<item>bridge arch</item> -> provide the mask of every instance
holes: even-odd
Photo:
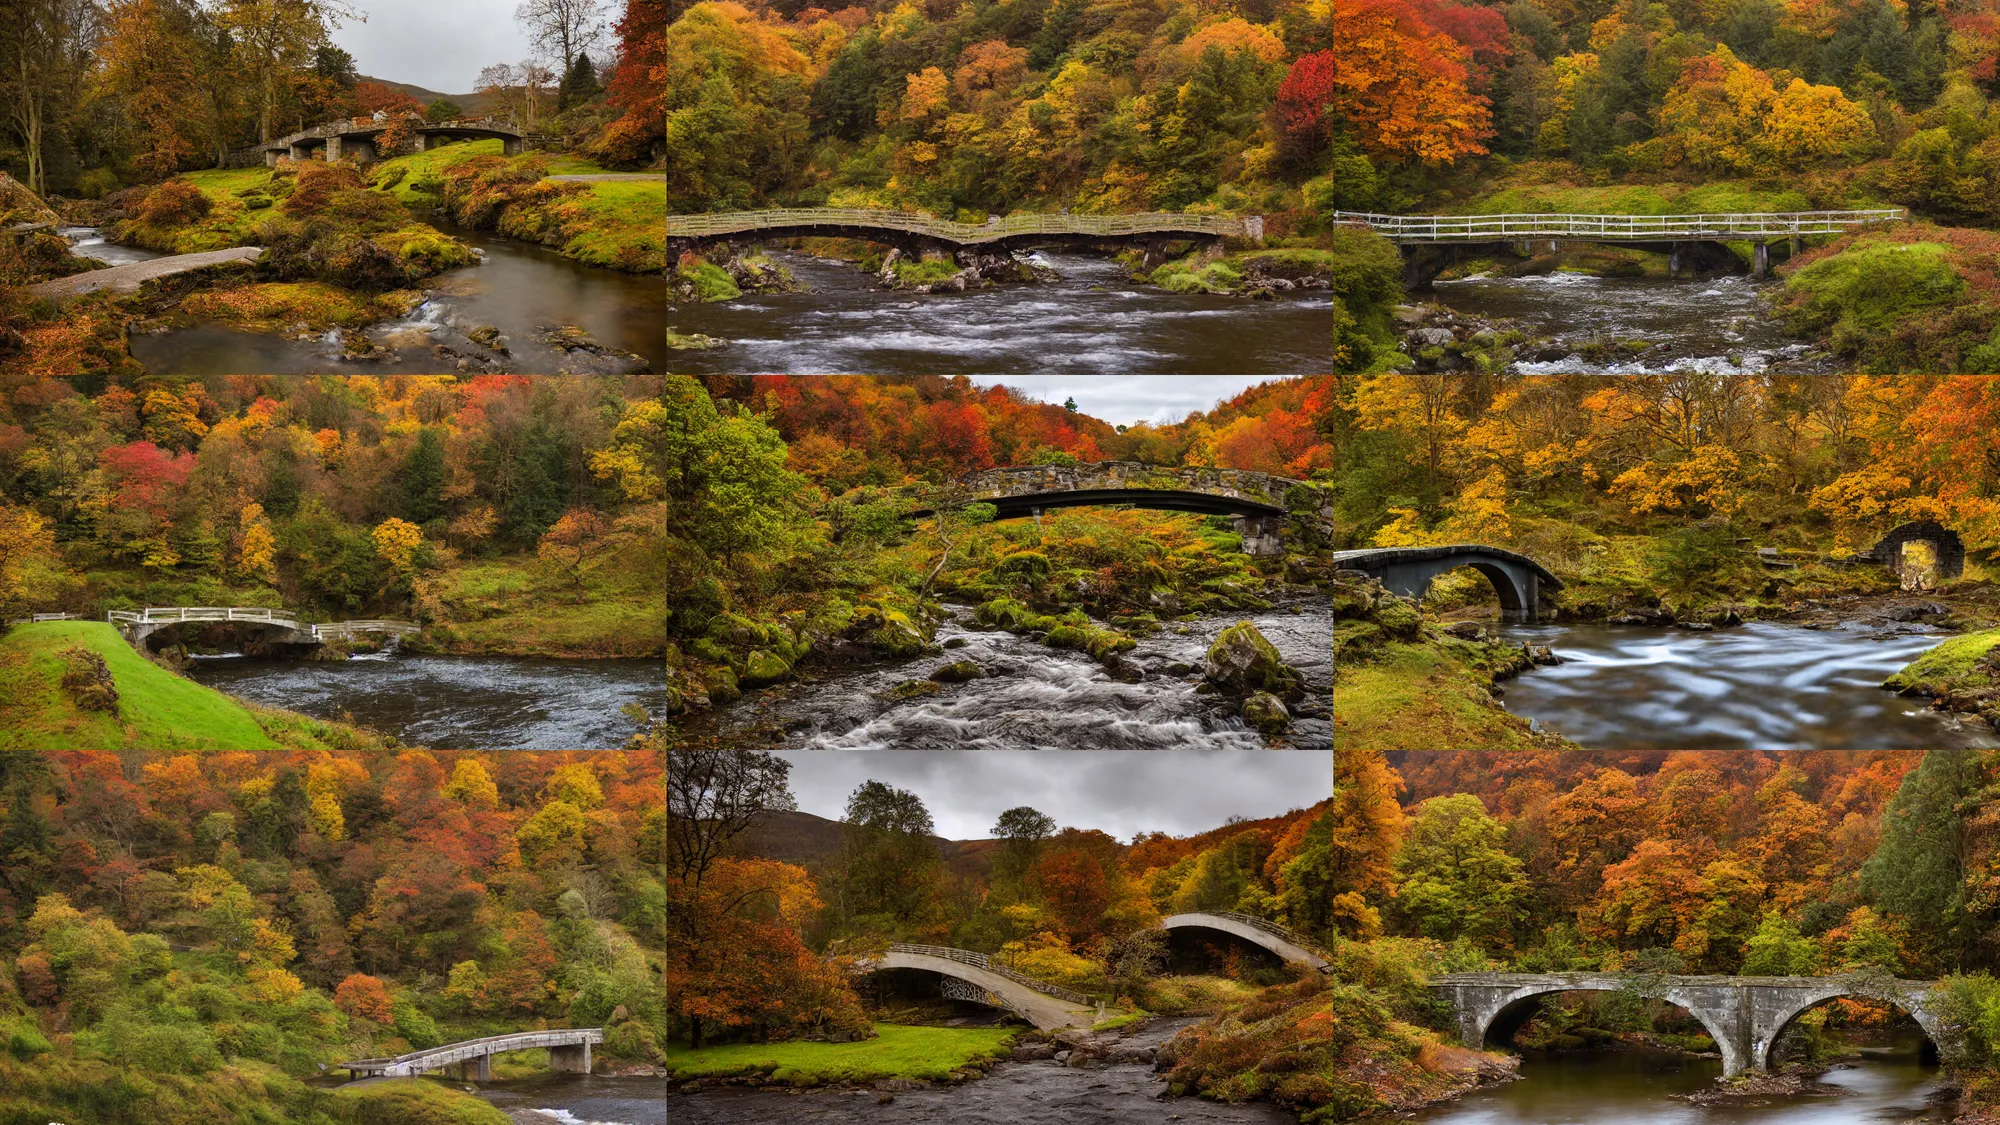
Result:
[[[1412,548],[1383,548],[1335,552],[1332,557],[1337,568],[1362,571],[1380,580],[1386,588],[1399,595],[1421,600],[1435,577],[1460,567],[1471,567],[1487,578],[1497,593],[1502,609],[1502,619],[1511,622],[1533,622],[1540,617],[1541,591],[1560,589],[1563,583],[1533,558],[1503,549],[1479,544],[1459,544]]]
[[[1276,925],[1254,917],[1230,912],[1187,912],[1170,916],[1162,920],[1160,927],[1170,933],[1219,933],[1252,944],[1288,962],[1302,964],[1321,972],[1328,971],[1329,965],[1325,958],[1305,947],[1296,936]]]
[[[1778,1064],[1777,1050],[1784,1031],[1810,1010],[1839,999],[1860,999],[1886,1004],[1906,1014],[1921,1028],[1932,1050],[1941,1053],[1949,1037],[1942,1020],[1927,1007],[1928,987],[1904,982],[1881,982],[1866,978],[1826,978],[1823,987],[1794,990],[1787,1003],[1759,1016],[1753,1028],[1752,1063],[1758,1069],[1771,1069]]]
[[[1902,578],[1904,569],[1904,545],[1911,542],[1925,541],[1931,544],[1936,557],[1936,577],[1942,581],[1962,577],[1964,569],[1964,549],[1959,534],[1932,520],[1919,520],[1906,523],[1889,531],[1869,552],[1869,557],[1887,566]]]
[[[1045,465],[998,468],[971,474],[959,480],[953,504],[985,503],[994,506],[997,520],[1037,517],[1045,510],[1073,507],[1114,505],[1232,517],[1247,554],[1262,556],[1283,554],[1289,492],[1305,482],[1248,470],[1160,467],[1137,462],[1108,461],[1061,465]]]
[[[1473,1021],[1464,1023],[1465,1044],[1479,1049],[1497,1027],[1508,1037],[1532,1014],[1540,998],[1570,992],[1593,991],[1616,992],[1634,990],[1632,982],[1585,978],[1573,980],[1545,981],[1523,984],[1480,1007]],[[1751,1064],[1742,1054],[1729,1029],[1703,1008],[1700,999],[1677,987],[1654,989],[1637,986],[1640,995],[1674,1005],[1699,1022],[1716,1043],[1722,1056],[1726,1076],[1740,1073]]]
[[[946,989],[952,998],[992,1004],[1012,1012],[1042,1030],[1091,1025],[1096,1015],[1087,996],[995,966],[982,953],[943,947],[898,944],[892,945],[885,955],[857,963],[856,970],[866,972],[905,969],[932,973],[967,987]],[[992,999],[982,999],[974,990]]]

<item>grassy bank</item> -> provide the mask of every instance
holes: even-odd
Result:
[[[0,749],[48,749],[70,747],[176,750],[358,749],[380,747],[380,739],[354,728],[248,704],[179,676],[142,658],[107,622],[71,621],[15,626],[0,636]],[[86,690],[64,684],[88,673],[87,662],[70,653],[79,649],[101,658],[116,694],[115,710],[93,709]]]
[[[801,1087],[840,1082],[862,1083],[890,1079],[944,1081],[954,1073],[1005,1057],[1013,1046],[1015,1031],[995,1028],[941,1028],[876,1024],[876,1038],[850,1043],[792,1042],[768,1044],[731,1044],[693,1049],[669,1046],[666,1061],[673,1081],[763,1074],[772,1081]]]
[[[507,158],[498,139],[465,143],[385,160],[369,167],[370,182],[408,205],[437,205],[465,225],[552,247],[566,257],[601,268],[638,273],[661,273],[667,269],[664,233],[667,210],[664,181],[556,182],[548,176],[601,174],[610,170],[579,158],[536,153]]]
[[[531,556],[472,561],[443,572],[433,588],[433,620],[428,637],[451,653],[565,657],[660,657],[666,653],[666,592],[643,578],[650,570],[638,559],[623,565],[601,565],[585,573],[583,584],[549,578]]]
[[[2000,373],[2000,288],[1991,265],[2000,250],[2000,232],[1908,223],[1854,235],[1804,255],[1787,269],[1778,311],[1789,331],[1818,339],[1860,371],[1875,373],[1941,372],[1981,374]]]

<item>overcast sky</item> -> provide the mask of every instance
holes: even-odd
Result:
[[[849,794],[870,778],[918,794],[931,814],[941,837],[958,840],[988,838],[1000,813],[1015,806],[1030,805],[1067,827],[1099,829],[1128,842],[1136,833],[1159,830],[1181,837],[1222,826],[1232,816],[1261,818],[1308,806],[1331,795],[1333,763],[1330,751],[1045,751],[802,750],[777,752],[793,764],[789,783],[801,811],[830,819],[842,818]]]
[[[532,51],[513,15],[519,0],[355,0],[354,6],[368,15],[366,23],[348,22],[332,33],[333,42],[354,56],[358,73],[380,79],[415,84],[440,93],[461,94],[476,92],[477,76],[485,66],[500,62],[518,63]],[[609,8],[622,11],[621,0],[611,0]]]
[[[1181,375],[1132,376],[1076,375],[1023,376],[972,376],[973,383],[980,385],[1003,384],[1047,403],[1060,404],[1073,395],[1081,411],[1114,424],[1132,424],[1143,420],[1158,423],[1178,422],[1194,411],[1204,411],[1248,387],[1273,380],[1271,376],[1203,376]]]

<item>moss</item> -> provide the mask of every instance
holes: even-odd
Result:
[[[393,1080],[335,1092],[335,1111],[341,1120],[356,1125],[512,1125],[509,1116],[482,1099],[429,1080],[412,1078]]]
[[[1151,276],[1152,282],[1173,292],[1226,294],[1233,292],[1242,285],[1243,275],[1236,267],[1223,260],[1216,260],[1196,267],[1193,257],[1160,266]]]
[[[1929,650],[1883,682],[1883,686],[1897,691],[1940,696],[1969,686],[1983,686],[1989,682],[1989,676],[1975,665],[2000,643],[2000,629],[1988,629],[1951,638]]]
[[[939,1028],[876,1024],[873,1038],[843,1043],[797,1041],[766,1044],[728,1044],[695,1049],[668,1047],[667,1066],[673,1081],[764,1074],[773,1082],[797,1087],[837,1082],[862,1083],[891,1079],[946,1081],[954,1074],[1008,1056],[1016,1037],[1013,1031],[990,1028]]]
[[[732,300],[741,296],[741,290],[725,271],[711,263],[699,260],[690,265],[684,265],[678,271],[678,276],[690,287],[695,299],[710,303]]]
[[[960,268],[954,261],[944,258],[929,258],[918,260],[899,258],[891,267],[899,286],[910,287],[922,285],[933,285],[950,279],[960,273]]]
[[[1851,354],[1868,350],[1872,341],[1890,333],[1912,312],[1953,304],[1965,290],[1965,281],[1946,259],[1949,248],[1937,242],[1867,242],[1811,263],[1788,276],[1782,315],[1790,331],[1823,335],[1836,350]]]
[[[1527,721],[1500,708],[1490,696],[1491,676],[1468,665],[1470,647],[1395,643],[1382,646],[1371,661],[1335,665],[1333,720],[1337,744],[1376,749],[1510,751],[1576,747],[1554,736],[1532,731]]]
[[[755,649],[748,655],[740,682],[744,686],[758,686],[779,681],[790,675],[791,667],[784,658],[764,649]]]
[[[933,671],[928,678],[941,683],[960,683],[980,678],[982,674],[981,668],[977,663],[968,660],[947,664]]]

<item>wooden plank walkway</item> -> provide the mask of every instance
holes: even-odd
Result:
[[[1777,213],[1715,213],[1663,215],[1509,214],[1485,215],[1398,215],[1335,211],[1335,223],[1364,226],[1398,243],[1452,243],[1555,239],[1607,242],[1640,241],[1654,242],[1741,239],[1844,234],[1869,225],[1903,221],[1908,215],[1903,209],[1824,211]]]
[[[1066,214],[1021,214],[994,218],[983,224],[968,224],[917,213],[853,208],[795,208],[667,216],[667,236],[674,240],[766,231],[794,230],[809,234],[812,228],[850,228],[905,232],[963,245],[972,245],[1033,234],[1115,237],[1191,234],[1257,238],[1262,236],[1263,217],[1173,213],[1106,215]]]

